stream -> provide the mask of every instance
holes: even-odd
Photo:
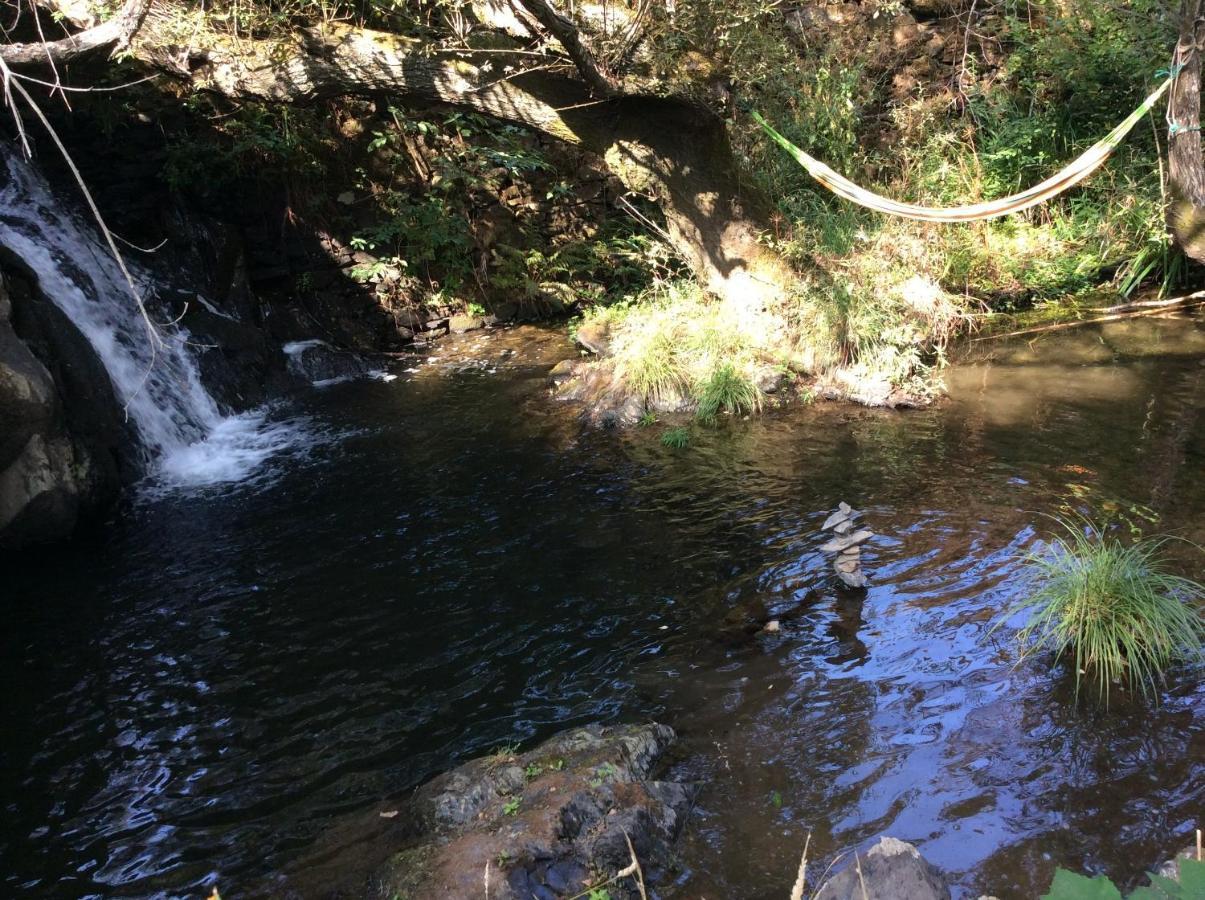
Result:
[[[13,897],[203,897],[216,884],[228,898],[317,893],[320,848],[331,831],[465,759],[591,721],[665,721],[681,734],[677,772],[706,784],[679,850],[684,869],[670,897],[786,898],[808,833],[817,866],[886,833],[914,843],[955,881],[955,897],[1034,898],[1062,865],[1130,882],[1186,842],[1205,811],[1205,688],[1199,670],[1174,672],[1158,707],[1118,697],[1109,711],[1075,700],[1070,681],[1042,659],[1019,665],[1010,627],[991,630],[1027,586],[1014,558],[1051,531],[1049,515],[1078,508],[1205,543],[1205,320],[1184,316],[1123,322],[982,348],[947,374],[951,398],[928,410],[900,412],[818,404],[696,430],[685,451],[661,446],[662,425],[620,432],[591,430],[545,392],[548,367],[573,352],[562,332],[520,328],[443,343],[399,367],[398,379],[334,384],[270,415],[300,437],[243,481],[144,492],[101,531],[4,564],[0,678],[8,685],[0,759],[0,893]],[[835,591],[819,525],[841,499],[854,505],[877,534],[863,553],[871,588],[863,594]],[[782,618],[781,631],[732,641],[721,626],[730,609],[753,603]],[[1182,574],[1205,579],[1201,555],[1176,544],[1169,549]],[[350,848],[346,866],[374,862]]]

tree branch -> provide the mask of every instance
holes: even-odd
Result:
[[[127,0],[126,4],[115,17],[101,24],[72,36],[55,41],[31,43],[16,43],[0,45],[0,57],[8,66],[55,65],[68,62],[101,50],[110,49],[113,54],[126,48],[141,25],[149,6],[149,0]]]
[[[517,0],[562,45],[582,77],[594,92],[600,96],[613,96],[620,93],[620,86],[598,61],[591,50],[583,40],[576,25],[557,11],[547,0]]]

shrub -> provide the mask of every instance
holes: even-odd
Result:
[[[1120,681],[1148,696],[1154,696],[1167,668],[1178,659],[1201,659],[1205,626],[1197,606],[1205,597],[1205,586],[1170,573],[1160,555],[1166,539],[1142,539],[1127,545],[1088,523],[1058,520],[1065,534],[1055,537],[1046,552],[1031,552],[1023,560],[1039,577],[1038,588],[1013,610],[1029,610],[1033,616],[1017,636],[1025,646],[1024,657],[1044,648],[1054,650],[1057,659],[1070,656],[1074,666],[1077,694],[1082,678],[1094,683],[1100,697],[1107,703],[1110,687]]]

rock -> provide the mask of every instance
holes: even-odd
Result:
[[[770,633],[775,633],[780,631],[780,623],[777,619],[772,619],[765,624],[763,631]]]
[[[461,334],[480,329],[484,327],[485,323],[483,318],[469,314],[457,314],[450,317],[448,321],[448,328],[451,333],[456,334]]]
[[[782,370],[765,368],[759,371],[754,380],[756,387],[764,394],[771,395],[777,393],[781,388],[786,376]]]
[[[767,605],[762,597],[756,596],[749,600],[741,603],[728,610],[713,637],[721,643],[736,646],[746,644],[759,632],[763,630],[771,618]]]
[[[816,894],[814,900],[949,900],[951,893],[937,869],[925,860],[913,845],[891,837],[883,837],[874,847],[826,883]]]
[[[281,349],[285,356],[289,373],[312,384],[318,385],[347,380],[365,375],[370,371],[370,364],[359,355],[332,347],[322,340],[311,339],[287,343]]]
[[[609,326],[606,322],[592,321],[583,324],[576,332],[576,342],[586,350],[598,356],[607,356],[610,351],[610,343]]]
[[[1155,874],[1179,882],[1181,873],[1181,861],[1187,859],[1197,860],[1197,851],[1195,846],[1191,845],[1178,852],[1173,858],[1162,863],[1155,870]]]
[[[860,567],[860,560],[855,557],[843,557],[839,557],[835,563],[835,568],[838,573],[854,573],[858,571]]]
[[[8,283],[0,274],[0,548],[11,549],[67,538],[84,519],[100,514],[116,499],[121,483],[118,454],[129,438],[117,418],[120,413],[107,374],[88,342],[58,309],[22,276]]]
[[[828,553],[838,553],[852,547],[862,544],[874,536],[874,532],[864,529],[851,534],[834,538],[819,547],[820,551]]]
[[[417,832],[406,847],[395,854],[356,896],[393,897],[481,898],[487,865],[490,871],[489,897],[499,900],[573,896],[600,876],[612,876],[630,863],[629,837],[648,881],[672,866],[672,845],[683,825],[696,791],[691,784],[654,780],[655,768],[675,739],[672,728],[653,724],[610,727],[590,726],[568,731],[519,756],[479,758],[439,777],[418,790],[395,826],[400,837]],[[637,896],[631,878],[607,886],[615,900]]]
[[[550,383],[554,388],[558,388],[572,379],[575,375],[579,365],[578,360],[567,359],[559,362],[550,370],[548,378]]]
[[[864,588],[868,585],[868,581],[865,575],[860,571],[848,572],[838,571],[837,574],[840,581],[846,586],[855,589],[860,589]]]
[[[829,516],[821,526],[821,530],[832,530],[840,523],[851,520],[861,514],[846,503],[840,502],[837,510]]]
[[[847,519],[835,525],[832,530],[839,535],[844,535],[849,533],[854,527],[852,520]]]

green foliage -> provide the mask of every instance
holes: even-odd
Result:
[[[663,446],[673,449],[683,449],[690,445],[691,435],[689,429],[685,427],[677,427],[666,430],[662,435],[660,439]]]
[[[1107,703],[1111,686],[1121,682],[1149,697],[1154,697],[1167,669],[1179,659],[1202,659],[1205,624],[1196,605],[1205,599],[1205,586],[1170,573],[1160,555],[1166,539],[1142,539],[1128,545],[1085,522],[1059,520],[1063,534],[1053,538],[1047,551],[1027,554],[1022,560],[1037,577],[1037,588],[1014,610],[1031,612],[1031,619],[1018,635],[1027,656],[1042,648],[1053,650],[1057,659],[1067,658],[1074,668],[1077,691],[1083,678],[1095,685],[1099,697]]]
[[[520,809],[522,804],[521,798],[517,797],[512,797],[505,802],[502,809],[504,815],[509,816],[516,816]]]
[[[1042,900],[1123,900],[1121,893],[1107,877],[1100,875],[1091,878],[1059,868],[1049,891]]]
[[[189,188],[212,192],[228,189],[237,179],[252,177],[261,178],[268,172],[273,178],[300,183],[316,182],[325,175],[335,139],[317,109],[298,108],[277,104],[248,103],[238,108],[235,114],[221,117],[216,128],[209,125],[208,119],[214,115],[210,99],[194,94],[185,100],[185,108],[205,125],[169,132],[163,174],[166,182],[175,189]]]
[[[1141,887],[1129,894],[1129,900],[1197,900],[1205,896],[1205,862],[1182,858],[1179,862],[1179,881],[1157,875],[1150,875],[1151,885]],[[1091,878],[1059,868],[1049,891],[1041,900],[1122,900],[1122,892],[1108,879],[1102,875]]]
[[[757,411],[761,405],[761,392],[746,378],[737,372],[732,363],[722,363],[715,368],[697,392],[698,400],[697,416],[701,422],[714,423],[719,413],[724,412],[736,415],[740,415]]]

